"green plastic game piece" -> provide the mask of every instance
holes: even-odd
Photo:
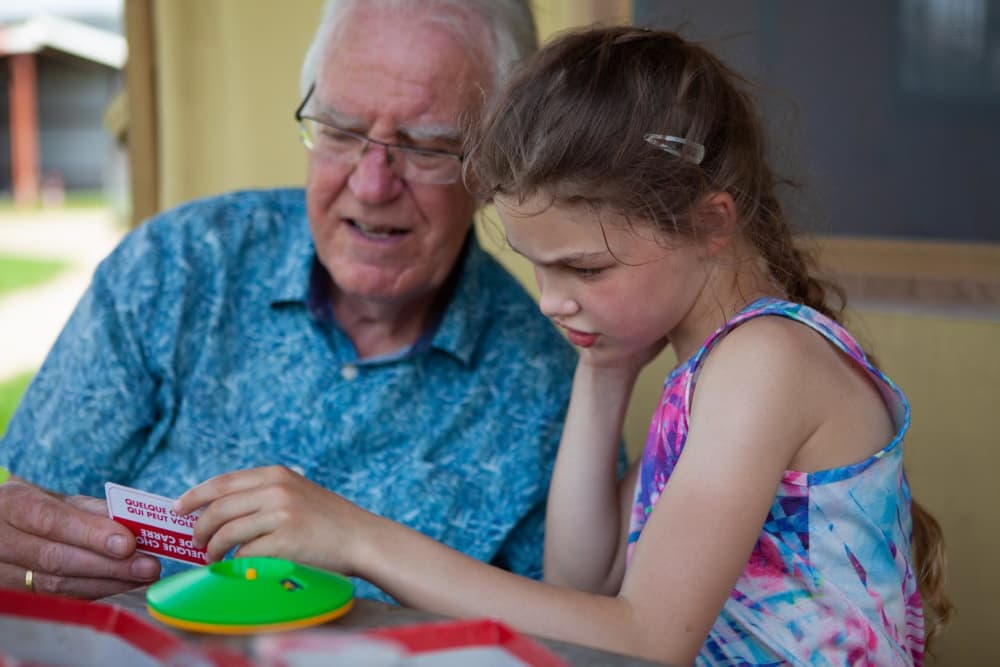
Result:
[[[290,629],[323,623],[347,613],[353,604],[354,586],[350,580],[338,574],[275,558],[252,557],[229,559],[169,576],[154,584],[147,590],[147,608],[153,617],[172,626],[200,632],[235,634]]]

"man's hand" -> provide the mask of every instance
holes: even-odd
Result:
[[[107,517],[105,503],[102,499],[80,496],[60,498],[14,477],[0,486],[0,587],[25,590],[27,569],[32,571],[32,590],[90,599],[113,595],[157,580],[161,566],[155,558],[135,552],[135,539],[127,529]]]

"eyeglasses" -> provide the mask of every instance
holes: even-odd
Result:
[[[302,113],[316,88],[314,83],[295,112],[295,119],[299,124],[301,141],[311,151],[318,155],[344,164],[353,165],[357,164],[373,143],[386,149],[387,161],[394,173],[405,180],[427,184],[450,184],[456,182],[461,174],[461,166],[464,156],[451,152],[414,146],[389,143],[374,139],[364,134],[340,128],[326,121]]]

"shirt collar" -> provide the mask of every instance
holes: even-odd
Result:
[[[449,353],[468,366],[471,361],[481,337],[488,327],[490,316],[490,299],[491,291],[484,281],[486,264],[491,260],[479,244],[474,229],[469,234],[463,253],[463,259],[457,268],[459,272],[452,296],[431,343],[432,347]]]
[[[315,257],[315,250],[303,207],[301,220],[288,220],[289,225],[297,223],[297,233],[290,236],[290,240],[281,247],[275,247],[277,264],[272,276],[269,289],[271,306],[285,303],[306,302],[309,294],[313,262]]]

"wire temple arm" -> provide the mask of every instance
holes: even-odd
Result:
[[[649,133],[644,136],[644,140],[652,145],[676,156],[687,160],[697,165],[701,163],[705,155],[705,148],[702,144],[679,137],[668,135]]]

